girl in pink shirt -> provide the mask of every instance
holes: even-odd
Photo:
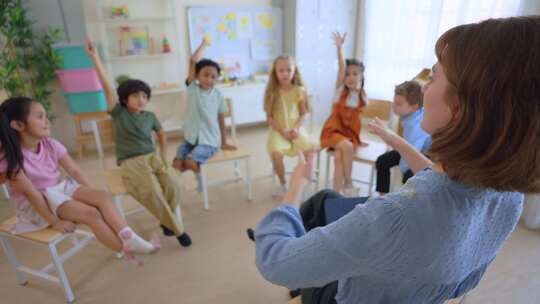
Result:
[[[88,225],[96,237],[103,245],[117,252],[123,252],[128,259],[134,260],[133,253],[151,253],[160,249],[157,240],[150,243],[135,234],[113,205],[107,192],[94,188],[68,153],[63,145],[50,137],[49,121],[45,110],[41,104],[26,97],[13,97],[0,104],[0,175],[8,181],[13,203],[16,207],[16,224],[12,229],[13,233],[23,233],[39,230],[50,226],[54,229],[63,233],[74,232],[76,222]],[[59,167],[62,167],[69,177],[61,179]]]

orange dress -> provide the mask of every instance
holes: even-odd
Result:
[[[364,106],[366,105],[366,95],[363,89],[360,92],[359,100],[357,107],[351,107],[347,105],[348,90],[342,88],[339,101],[334,103],[332,108],[332,112],[330,116],[326,121],[323,127],[320,138],[321,148],[331,148],[336,146],[341,140],[350,140],[355,148],[360,145],[361,142],[359,136],[361,128],[361,124],[360,115]]]

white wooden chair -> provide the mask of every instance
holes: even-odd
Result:
[[[353,163],[363,163],[369,165],[370,167],[369,179],[367,181],[356,178],[353,176],[352,180],[355,182],[365,184],[368,186],[368,195],[371,196],[374,182],[373,183],[376,169],[375,163],[379,155],[387,152],[388,148],[386,144],[378,142],[365,141],[370,144],[366,147],[361,147],[357,148],[353,157]],[[361,119],[377,117],[384,121],[386,121],[390,124],[392,120],[392,102],[385,100],[380,100],[370,99],[367,106],[364,108]],[[329,188],[330,184],[330,164],[334,155],[334,151],[327,149],[326,168],[325,188]]]
[[[15,270],[18,284],[22,285],[26,285],[27,281],[26,275],[30,275],[58,284],[63,287],[65,296],[68,303],[72,303],[75,299],[69,280],[64,270],[63,263],[83,248],[88,242],[94,238],[93,234],[84,230],[76,229],[74,233],[64,234],[50,228],[34,232],[16,235],[11,233],[11,228],[16,221],[16,217],[12,217],[0,224],[0,242],[9,262]],[[11,240],[24,241],[36,245],[47,247],[51,256],[52,262],[40,269],[31,268],[20,263],[11,244]],[[72,240],[72,245],[67,251],[62,254],[58,252],[57,245],[67,239]],[[7,197],[9,197],[9,193],[0,176],[0,181]],[[54,271],[56,272],[56,276],[50,274]]]
[[[248,201],[252,200],[251,168],[251,154],[239,145],[237,150],[226,151],[219,149],[217,153],[213,156],[204,164],[200,165],[200,177],[203,199],[203,205],[205,210],[209,210],[208,187],[220,185],[232,182],[245,181]],[[212,181],[208,181],[207,170],[208,166],[224,162],[233,163],[234,169],[234,177]],[[238,145],[238,141],[236,135],[236,127],[235,123],[233,103],[231,99],[227,98],[226,100],[228,108],[228,112],[224,113],[224,117],[230,120],[230,124],[232,143]],[[245,166],[245,176],[240,175],[239,161],[243,161]]]

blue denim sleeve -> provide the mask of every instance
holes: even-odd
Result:
[[[272,283],[292,289],[323,286],[333,281],[349,278],[356,275],[392,275],[392,272],[402,272],[406,270],[391,265],[404,265],[408,263],[398,263],[407,256],[405,251],[406,241],[403,235],[405,226],[402,212],[397,205],[380,198],[370,200],[363,205],[359,205],[352,211],[337,221],[325,226],[305,232],[298,209],[290,205],[284,205],[273,210],[262,220],[255,231],[256,247],[256,264],[263,277]]]

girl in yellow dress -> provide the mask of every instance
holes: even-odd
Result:
[[[282,194],[286,193],[286,189],[285,172],[283,160],[284,155],[291,156],[296,156],[299,152],[303,152],[307,160],[312,160],[314,155],[314,146],[306,132],[302,127],[305,115],[310,109],[306,90],[305,90],[301,76],[293,58],[287,55],[281,55],[275,59],[272,68],[269,81],[266,88],[264,100],[264,109],[267,115],[267,121],[270,127],[267,146],[267,150],[271,157],[275,174],[279,177],[280,187],[279,191]]]

